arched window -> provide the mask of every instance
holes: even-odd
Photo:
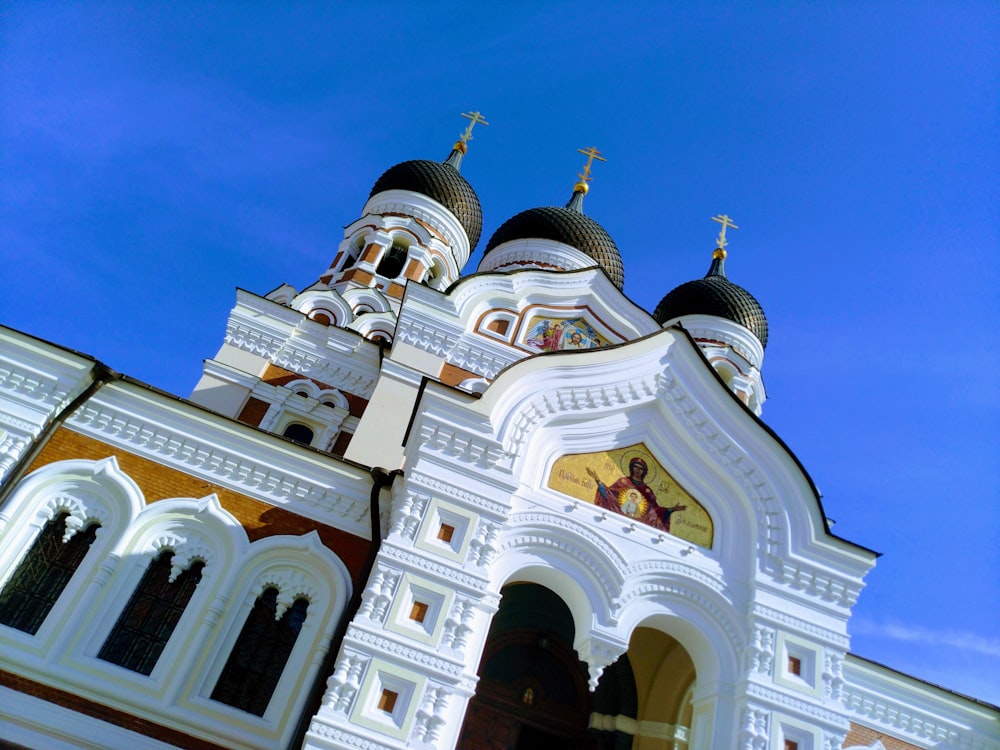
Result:
[[[400,244],[394,243],[385,254],[377,266],[376,273],[381,276],[391,279],[398,277],[402,271],[407,257],[407,248]]]
[[[151,562],[100,651],[97,657],[144,675],[150,674],[190,600],[201,578],[204,563],[198,560],[171,581],[171,563],[174,552],[167,549]]]
[[[298,423],[292,423],[287,426],[283,432],[283,436],[303,445],[310,445],[314,437],[313,430],[305,425]]]
[[[280,618],[276,618],[278,589],[269,587],[257,598],[211,695],[212,699],[259,716],[264,714],[306,617],[308,601],[300,597]]]
[[[0,592],[0,623],[33,635],[35,634],[81,563],[95,538],[99,524],[95,523],[71,536],[67,541],[63,541],[67,530],[68,512],[62,512],[46,523],[29,550]]]

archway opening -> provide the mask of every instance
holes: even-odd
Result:
[[[572,614],[564,602],[550,590],[534,583],[515,583],[505,587],[500,607],[491,625],[479,670],[480,679],[476,693],[470,703],[458,745],[462,750],[595,750],[602,747],[593,733],[588,731],[593,699],[587,688],[587,669],[573,649],[574,629]]]
[[[696,674],[694,664],[689,653],[675,638],[661,631],[646,627],[639,627],[633,632],[627,653],[605,671],[596,691],[591,726],[599,738],[601,750],[685,750],[689,747],[692,712],[691,698],[694,689]]]

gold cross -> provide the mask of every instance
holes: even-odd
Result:
[[[727,215],[722,214],[711,219],[721,225],[721,231],[716,240],[718,249],[724,249],[728,243],[725,236],[727,228],[738,229],[738,228]]]
[[[476,123],[488,126],[489,124],[482,116],[480,112],[476,111],[468,113],[462,113],[461,116],[471,121],[466,129],[459,139],[461,143],[466,143],[470,140],[472,140],[472,131]]]
[[[595,158],[600,161],[604,162],[608,161],[600,154],[596,147],[589,147],[586,149],[578,149],[578,152],[588,157],[588,160],[583,169],[583,173],[578,175],[584,183],[591,181],[593,179],[590,175],[591,167],[592,163]]]

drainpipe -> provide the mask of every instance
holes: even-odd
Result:
[[[371,576],[381,545],[380,494],[383,489],[391,486],[396,477],[403,473],[399,468],[390,472],[380,467],[370,468],[373,484],[370,496],[371,547],[367,558],[359,576],[351,598],[332,635],[330,646],[324,658],[310,692],[310,696],[300,717],[289,744],[289,750],[295,750],[302,745],[311,719],[320,709],[325,691],[327,680],[334,670],[337,657],[349,626],[359,611],[365,586]]]
[[[66,406],[53,415],[44,426],[30,446],[15,463],[8,476],[0,487],[0,509],[5,505],[10,495],[26,474],[29,468],[59,427],[104,385],[120,378],[119,374],[97,361],[91,371],[92,381],[85,390],[78,395]]]

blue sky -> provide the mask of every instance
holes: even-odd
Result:
[[[577,148],[597,145],[609,162],[597,165],[585,209],[613,235],[625,261],[627,295],[648,311],[675,285],[706,273],[717,228],[708,218],[727,212],[741,228],[730,233],[729,276],[759,297],[772,329],[763,371],[769,397],[763,416],[811,471],[838,534],[884,553],[852,618],[853,651],[946,687],[1000,704],[1000,449],[999,370],[998,52],[1000,7],[994,3],[602,3],[578,2],[443,3],[5,3],[0,12],[0,322],[86,353],[160,388],[186,396],[220,343],[236,286],[262,294],[285,282],[302,289],[329,266],[344,226],[357,218],[373,182],[390,165],[411,158],[443,159],[465,123],[457,114],[478,108],[491,124],[477,129],[462,168],[484,203],[484,239],[466,270],[474,270],[486,240],[502,221],[527,207],[565,203],[582,162]]]

